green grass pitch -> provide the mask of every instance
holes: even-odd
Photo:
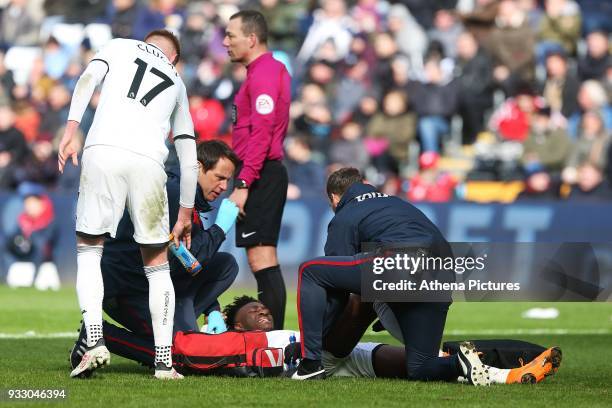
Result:
[[[298,382],[282,379],[245,379],[190,377],[180,382],[162,382],[154,380],[148,370],[128,360],[113,355],[112,364],[89,380],[70,380],[67,358],[73,340],[68,338],[41,338],[40,335],[76,331],[80,318],[74,290],[64,289],[58,292],[40,292],[30,289],[14,290],[0,285],[0,387],[4,395],[0,396],[0,406],[34,406],[125,407],[192,407],[201,406],[272,407],[287,406],[296,407],[324,406],[353,407],[372,406],[383,407],[462,406],[477,407],[506,406],[550,407],[563,406],[612,407],[612,303],[591,304],[579,303],[547,304],[508,303],[454,304],[449,314],[446,339],[487,338],[517,338],[549,346],[556,345],[562,347],[564,359],[560,371],[539,385],[494,386],[478,388],[460,384],[407,382],[399,380],[331,379],[324,381]],[[12,388],[65,388],[68,394],[66,401],[50,402],[9,402],[5,391]],[[554,306],[560,310],[559,318],[552,320],[527,320],[520,317],[523,311],[534,306]],[[290,298],[288,306],[286,328],[297,328],[295,298]],[[397,343],[387,335],[371,334],[365,336],[368,341]],[[241,292],[233,291],[222,298],[222,304]],[[31,337],[25,338],[16,335],[31,332]]]

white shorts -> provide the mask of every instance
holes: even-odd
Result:
[[[91,235],[101,235],[109,233],[111,237],[115,237],[118,225],[127,206],[134,228],[134,240],[140,244],[160,244],[168,241],[169,227],[168,202],[166,188],[167,177],[163,167],[153,160],[126,150],[110,146],[95,145],[85,149],[82,159],[82,166],[77,207],[76,231]]]
[[[373,307],[380,321],[383,326],[392,336],[403,344],[404,344],[403,333],[402,335],[401,329],[397,320],[393,312],[386,302],[374,301]]]
[[[327,376],[340,377],[375,378],[375,374],[372,359],[374,350],[382,344],[379,343],[358,343],[348,356],[341,358],[334,357],[330,352],[323,351],[322,356],[322,363]]]
[[[383,302],[375,301],[373,307],[381,323],[386,330],[391,335],[401,343],[404,344],[403,333],[402,335],[401,329],[397,320],[393,312],[387,303]],[[439,350],[438,356],[442,357],[446,355],[442,350]]]

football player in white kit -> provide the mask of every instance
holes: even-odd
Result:
[[[165,142],[171,129],[181,169],[179,217],[172,230],[176,245],[181,241],[190,247],[191,217],[195,197],[198,168],[193,124],[189,113],[186,89],[174,66],[180,56],[180,46],[176,37],[167,30],[157,30],[148,34],[144,41],[113,39],[95,55],[79,79],[73,95],[65,132],[59,147],[58,162],[60,173],[68,160],[78,166],[77,151],[73,144],[74,135],[96,86],[102,83],[100,101],[84,146],[76,219],[77,247],[77,294],[87,333],[87,350],[80,363],[71,373],[71,377],[81,376],[109,363],[110,357],[102,336],[102,301],[104,291],[100,263],[105,235],[114,236],[126,206],[134,226],[134,240],[140,244],[145,273],[149,283],[149,302],[155,342],[155,377],[163,379],[183,378],[172,368],[171,349],[175,300],[166,251],[169,234],[168,208],[164,165],[168,152]]]

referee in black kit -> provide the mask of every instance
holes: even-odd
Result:
[[[241,216],[236,227],[236,246],[246,248],[249,265],[257,281],[258,299],[270,308],[275,322],[275,329],[283,329],[286,299],[286,289],[277,257],[277,246],[283,210],[286,199],[288,180],[287,172],[281,161],[283,157],[283,142],[287,131],[291,98],[291,77],[283,64],[273,58],[267,47],[267,25],[262,13],[245,9],[231,16],[225,32],[223,44],[227,49],[231,61],[246,66],[247,76],[235,98],[233,108],[233,148],[243,163],[230,198],[239,207]]]

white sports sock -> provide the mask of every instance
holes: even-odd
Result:
[[[156,346],[155,349],[155,364],[156,366],[158,362],[162,362],[167,367],[172,367],[171,346]]]
[[[492,383],[501,384],[506,384],[506,381],[510,371],[510,369],[502,369],[490,366],[489,368],[489,372]]]
[[[154,266],[145,266],[144,270],[149,283],[149,307],[152,320],[155,348],[156,346],[156,361],[162,361],[168,366],[172,365],[171,353],[165,351],[170,350],[172,343],[173,325],[175,305],[175,295],[173,285],[170,276],[170,271],[168,262],[163,264]],[[157,355],[159,351],[159,359]]]
[[[104,288],[100,262],[102,256],[103,246],[77,245],[77,273],[76,286],[78,299],[80,307],[87,333],[87,347],[93,347],[102,336],[102,305],[104,293]]]
[[[510,369],[502,369],[490,366],[485,366],[488,368],[491,380],[492,383],[501,384],[505,384],[510,371]],[[459,357],[459,361],[465,377],[458,377],[458,382],[464,382],[467,378],[467,367]]]

